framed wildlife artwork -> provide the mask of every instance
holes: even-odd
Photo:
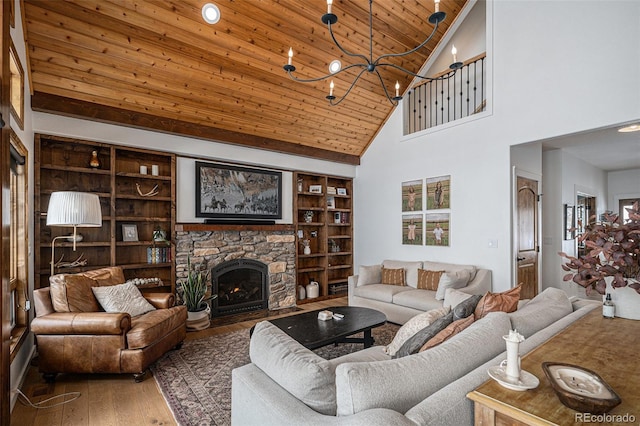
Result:
[[[282,219],[282,172],[202,162],[196,162],[196,217],[227,219]]]

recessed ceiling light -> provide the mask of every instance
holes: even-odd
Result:
[[[210,24],[214,24],[219,21],[221,16],[219,8],[215,5],[211,3],[206,3],[202,8],[202,16],[205,21]]]
[[[634,124],[632,125],[631,125],[618,129],[618,132],[631,132],[640,131],[640,124]]]
[[[332,75],[333,74],[337,72],[340,71],[341,67],[341,61],[337,59],[336,59],[332,61],[329,66],[329,71]]]

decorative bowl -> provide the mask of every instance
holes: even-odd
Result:
[[[542,368],[554,391],[562,403],[566,406],[579,412],[594,414],[602,414],[606,413],[618,405],[622,402],[620,398],[615,392],[598,374],[590,370],[574,365],[564,363],[542,362]]]

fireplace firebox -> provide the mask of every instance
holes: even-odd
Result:
[[[212,269],[212,280],[213,292],[219,296],[212,301],[212,315],[225,315],[263,309],[268,309],[268,266],[262,262],[251,259],[236,259],[221,263]]]

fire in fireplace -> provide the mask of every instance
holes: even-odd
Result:
[[[224,315],[268,308],[268,268],[266,264],[252,259],[237,259],[221,263],[212,269],[212,278],[213,292],[219,296],[212,301],[212,315]]]

